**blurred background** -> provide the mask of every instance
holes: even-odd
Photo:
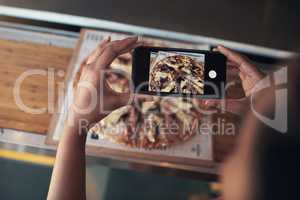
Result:
[[[300,0],[211,0],[207,1],[201,0],[110,0],[53,0],[49,1],[33,0],[0,0],[0,6],[7,6],[60,13],[106,20],[141,26],[191,34],[232,41],[247,44],[255,45],[292,52],[300,52]],[[144,166],[128,166],[122,162],[112,165],[89,156],[87,167],[87,187],[88,199],[140,199],[205,200],[216,196],[221,189],[216,178],[200,178],[194,175],[178,174],[168,170],[159,171],[143,170]],[[13,118],[9,118],[3,113],[10,113],[6,103],[13,100],[0,99],[0,199],[46,199],[55,155],[54,149],[46,147],[39,141],[44,141],[45,136],[41,134],[34,135],[29,139],[25,139],[18,133],[10,133],[11,127],[6,127],[7,122],[14,124],[16,118],[23,123],[26,117],[22,117],[18,114]],[[0,8],[0,21],[55,28],[68,31],[71,46],[65,47],[73,50],[81,27],[51,23],[34,21],[2,15],[3,8]],[[267,64],[278,62],[267,59],[257,59],[267,61]],[[68,62],[72,53],[70,49],[66,56]],[[37,140],[39,145],[33,145],[29,148],[27,144],[35,143]],[[9,52],[11,48],[9,44],[5,43]],[[8,76],[9,72],[3,72],[2,76]],[[5,88],[10,85],[2,81]],[[46,116],[49,121],[50,116]],[[43,128],[42,132],[47,132]],[[133,168],[137,170],[128,170]]]
[[[201,1],[203,0],[189,0],[185,1],[179,0],[174,0],[170,1],[164,0],[125,0],[91,0],[87,1],[83,0],[53,0],[49,1],[29,0],[24,1],[20,0],[1,0],[1,5],[14,6],[40,10],[44,10],[102,19],[149,27],[161,28],[163,29],[225,39],[275,48],[296,51],[300,51],[300,45],[299,36],[300,32],[299,21],[299,12],[300,2],[296,0],[219,0]]]

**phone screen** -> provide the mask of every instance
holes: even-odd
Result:
[[[136,50],[134,54],[133,71],[133,79],[136,89],[139,85],[139,92],[160,95],[180,94],[181,95],[194,95],[199,96],[210,95],[220,96],[220,83],[224,81],[225,83],[226,69],[226,60],[223,55],[210,52],[191,50],[175,49],[142,47],[142,48]]]
[[[178,52],[159,51],[157,52],[151,51],[150,56],[150,62],[148,78],[149,81],[148,90],[152,92],[182,93],[185,94],[191,93],[200,95],[204,95],[204,71],[205,55],[200,53]]]

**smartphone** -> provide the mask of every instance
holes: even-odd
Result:
[[[190,96],[204,98],[224,98],[226,75],[226,57],[218,52],[197,50],[172,48],[152,47],[147,47],[143,46],[135,49],[133,53],[132,80],[135,93],[139,93],[146,94],[164,96]]]

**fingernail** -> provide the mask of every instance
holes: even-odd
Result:
[[[212,51],[216,51],[214,52],[218,51],[217,47],[215,48],[213,48]]]

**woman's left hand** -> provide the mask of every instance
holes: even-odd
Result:
[[[109,70],[108,68],[115,58],[122,54],[129,52],[136,47],[141,44],[137,42],[139,37],[132,37],[121,40],[110,41],[110,37],[101,42],[97,49],[90,55],[82,65],[81,74],[75,93],[74,100],[71,107],[71,111],[69,115],[69,119],[76,123],[81,119],[87,120],[87,123],[90,124],[95,122],[101,119],[106,114],[110,112],[118,107],[128,104],[131,93],[118,93],[111,90],[104,79],[105,77],[105,71]]]

